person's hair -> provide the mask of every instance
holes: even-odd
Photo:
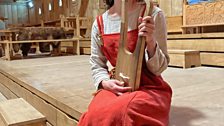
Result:
[[[107,9],[111,8],[114,4],[114,0],[104,0],[106,1]],[[145,0],[138,0],[140,2]]]
[[[106,0],[107,9],[108,9],[114,5],[114,0]]]

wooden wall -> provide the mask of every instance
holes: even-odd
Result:
[[[184,16],[185,16],[186,20],[186,25],[190,25],[205,24],[213,25],[220,24],[224,25],[224,1],[217,1],[215,2],[205,2],[200,4],[190,5],[186,5],[185,7],[186,12]]]
[[[70,0],[62,0],[63,3],[62,6],[59,6],[59,1],[57,0],[33,0],[34,6],[34,7],[28,9],[29,11],[29,19],[31,24],[35,24],[40,23],[41,19],[43,19],[45,21],[50,21],[54,20],[59,19],[60,15],[64,15],[67,16],[69,12],[68,9],[69,9],[69,5],[68,1]],[[52,9],[53,10],[49,11],[49,3],[53,4],[52,5]],[[40,16],[39,12],[39,8],[41,8],[41,10],[42,14]]]
[[[56,20],[60,18],[60,15],[69,16],[75,16],[78,14],[81,16],[86,16],[94,18],[99,12],[99,0],[96,0],[96,2],[91,2],[91,0],[62,0],[63,4],[60,8],[59,4],[59,0],[34,0],[34,6],[33,8],[29,8],[29,19],[31,24],[41,23],[40,22],[41,18],[42,19],[45,21],[51,21]],[[38,14],[40,6],[42,9],[42,14],[40,15]],[[50,12],[49,9],[49,3],[52,3],[52,9]]]
[[[27,17],[29,17],[27,6],[24,4],[0,4],[0,16],[7,18],[9,19],[6,22],[6,24],[25,24],[29,22],[29,18]]]
[[[182,16],[183,4],[183,0],[159,0],[158,3],[159,1],[160,8],[164,11],[166,16]]]
[[[0,3],[0,15],[9,19],[8,23],[11,24],[25,24],[29,23],[32,24],[36,24],[40,23],[41,19],[44,19],[44,21],[51,21],[59,19],[60,15],[69,16],[74,16],[78,14],[81,14],[81,16],[85,16],[92,17],[93,19],[98,15],[104,12],[105,10],[99,2],[103,0],[94,0],[94,2],[91,1],[93,0],[62,0],[63,4],[62,7],[59,7],[59,0],[33,0],[34,7],[30,8],[29,8],[24,4],[19,4],[1,5]],[[160,8],[164,11],[166,16],[178,16],[182,15],[182,11],[183,5],[182,6],[183,0],[156,0],[160,3]],[[49,11],[48,6],[49,8],[49,3],[52,3],[52,11]],[[42,10],[42,15],[38,14],[40,6]]]

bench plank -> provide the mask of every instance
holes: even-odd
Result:
[[[78,41],[79,40],[78,36],[77,38],[69,39],[62,39],[48,40],[32,40],[18,41],[10,41],[6,40],[4,41],[0,41],[0,43],[6,44],[7,43],[38,43],[53,42],[65,42],[74,41]]]
[[[224,66],[224,53],[216,53],[202,52],[201,55],[201,63],[204,65],[221,66]]]
[[[224,33],[222,32],[218,33],[207,33],[193,34],[188,34],[174,35],[168,35],[168,39],[171,39],[169,40],[174,39],[174,40],[177,39],[197,39],[210,38],[208,39],[215,38],[224,38]]]
[[[0,92],[0,102],[5,101],[8,99]]]
[[[190,50],[197,50],[201,51],[218,52],[224,52],[224,39],[184,39],[182,40],[168,40],[167,43],[168,49],[173,49]]]
[[[45,126],[46,124],[46,118],[34,108],[23,99],[21,98],[17,99],[9,100],[8,101],[2,102],[0,104],[0,109],[1,119],[4,123],[4,125],[3,126],[25,125],[30,126],[34,125],[39,126]]]

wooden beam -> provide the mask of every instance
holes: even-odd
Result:
[[[0,81],[0,92],[8,99],[13,99],[18,98],[18,96],[12,92],[6,87],[2,84],[1,83]]]
[[[2,126],[16,126],[14,125],[21,126],[25,125],[28,126],[46,126],[46,118],[32,106],[25,101],[24,99],[21,98],[17,99],[7,100],[3,102],[0,102],[0,121],[4,122],[4,125]]]
[[[90,0],[81,0],[81,4],[79,14],[80,17],[85,17],[86,12],[88,7],[89,1]]]
[[[201,55],[201,61],[202,65],[206,65],[219,66],[224,66],[224,53],[210,53],[202,52]]]
[[[167,43],[168,49],[174,49],[191,50],[208,51],[211,52],[224,52],[224,39],[186,39],[182,40],[168,40]]]
[[[218,39],[224,39],[224,33],[222,32],[220,33],[208,33],[194,34],[187,34],[173,35],[168,35],[168,39],[200,39],[204,38],[211,39],[211,38]]]

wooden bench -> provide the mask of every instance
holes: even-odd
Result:
[[[80,39],[80,53],[83,54],[90,54],[90,48],[91,40],[90,36],[91,36],[92,19],[87,17],[78,17],[80,16],[72,17],[65,17],[61,16],[61,27],[62,27],[67,31],[73,31],[73,36],[81,36]],[[69,44],[67,43],[62,43],[62,45],[66,48],[66,52],[70,52],[69,49]]]
[[[183,34],[193,34],[197,33],[196,34],[200,33],[213,32],[224,32],[224,30],[219,30],[218,27],[223,27],[224,29],[224,24],[222,23],[218,24],[206,24],[190,25],[185,25],[181,27],[183,31]]]
[[[80,44],[80,54],[89,55],[91,54],[91,40],[88,38],[80,38],[79,42]],[[73,49],[72,48],[72,43],[66,42],[68,43],[64,42],[66,43],[62,43],[61,46],[63,52],[67,53],[71,53]]]
[[[170,61],[169,65],[171,66],[175,66],[182,67],[185,69],[186,68],[196,67],[201,66],[200,57],[200,52],[195,50],[168,50],[169,55],[170,57]]]
[[[70,17],[66,17],[62,15],[61,14],[60,19],[49,21],[41,21],[41,24],[37,25],[40,26],[44,27],[46,26],[61,27],[65,30],[67,35],[70,35],[74,37],[80,37],[80,48],[81,54],[90,54],[90,46],[91,40],[90,35],[91,37],[92,18],[88,17],[81,17],[77,15],[78,16]],[[72,44],[73,43],[66,42],[62,42],[62,45],[61,43],[64,52],[71,52]],[[89,46],[88,47],[86,46],[84,47],[81,45],[85,44],[85,46],[87,42]],[[29,25],[32,26],[34,25]],[[35,26],[37,26],[36,24]]]
[[[7,40],[3,41],[0,41],[0,43],[4,45],[5,51],[5,56],[6,60],[11,60],[11,59],[13,55],[13,50],[11,45],[14,43],[18,43],[16,44],[21,43],[45,43],[60,42],[72,42],[73,44],[73,54],[81,55],[80,54],[80,50],[79,37],[75,37],[77,38],[67,39],[62,39],[46,40],[34,40],[18,41],[11,41]],[[60,51],[60,46],[59,49]]]
[[[46,117],[44,116],[29,104],[23,99],[21,98],[16,99],[8,100],[0,102],[0,125],[3,126],[46,126]]]

